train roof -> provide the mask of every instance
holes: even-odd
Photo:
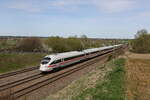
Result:
[[[97,48],[93,48],[84,50],[80,52],[81,51],[75,51],[60,53],[55,54],[44,56],[47,57],[48,57],[52,59],[52,60],[56,60],[70,57],[75,56],[81,55],[85,53],[89,53],[97,51],[99,51],[111,48],[119,46],[123,45],[122,44],[118,44],[118,45],[109,46]]]
[[[98,48],[93,48],[84,50],[82,51],[86,53],[98,51],[100,49]]]
[[[83,50],[83,52],[88,53],[92,52],[99,51],[107,49],[114,47],[115,46],[108,46],[106,47],[94,48]]]
[[[54,54],[46,56],[47,57],[51,58],[52,59],[58,60],[59,59],[66,58],[70,57],[84,54],[83,52],[75,51],[70,51],[72,52],[67,52]]]

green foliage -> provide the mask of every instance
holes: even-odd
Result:
[[[38,38],[28,37],[18,37],[20,38],[14,37],[5,38],[0,39],[0,51],[11,51],[9,52],[18,51],[29,52],[42,51],[53,52],[57,53],[58,52],[62,52],[76,50],[81,50],[89,48],[94,48],[103,46],[112,45],[123,43],[128,43],[128,40],[120,39],[97,39],[89,38],[85,35],[83,35],[79,37],[76,36],[67,38],[59,37]]]
[[[81,41],[79,38],[73,37],[68,37],[70,38],[66,39],[67,43],[66,43],[69,48],[68,51],[78,50],[78,51],[82,50],[82,46]]]
[[[4,49],[2,48],[6,47],[7,43],[7,40],[5,39],[1,39],[0,42],[0,49]]]
[[[35,37],[28,37],[30,38],[25,38],[23,39],[18,43],[17,50],[22,51],[31,51],[29,52],[36,51],[40,51],[42,48],[42,44],[40,39]]]
[[[85,90],[80,94],[74,98],[72,99],[77,100],[85,100],[88,96],[90,99],[91,100],[125,100],[125,87],[124,89],[125,83],[124,85],[125,81],[124,82],[125,78],[125,71],[124,67],[125,63],[125,59],[121,58],[116,60],[115,60],[113,64],[110,66],[113,66],[113,70],[106,76],[106,80],[102,83],[99,81],[98,80],[97,84],[95,88],[89,88]]]
[[[58,37],[49,37],[47,41],[46,40],[46,44],[52,49],[52,51],[57,53],[58,52],[74,51],[76,50],[78,51],[88,48],[96,47],[100,47],[101,46],[99,41],[92,41],[86,37],[84,35],[84,38],[80,38],[74,37],[64,38],[60,37],[56,36]]]
[[[48,40],[46,42],[47,45],[51,48],[53,52],[62,52],[67,51],[67,47],[68,48],[66,44],[66,40],[64,38],[56,37],[52,37],[48,38]]]
[[[130,42],[131,46],[132,46],[132,50],[133,52],[142,53],[150,53],[150,33],[149,35],[147,31],[143,29],[143,30],[138,31],[136,35],[135,34],[135,39]]]
[[[16,44],[16,40],[12,39],[0,39],[0,49],[4,49],[2,50],[7,49],[13,48]]]
[[[37,54],[33,53],[27,54],[23,54],[19,53],[21,54],[16,53],[12,53],[10,54],[0,54],[0,73],[2,73],[14,70],[23,68],[28,67],[35,66],[39,65],[39,63],[41,59],[42,58],[47,54],[39,54],[41,53]]]

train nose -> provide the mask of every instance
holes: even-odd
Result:
[[[42,64],[39,69],[39,70],[43,72],[50,71],[52,70],[52,68],[45,65],[43,66]]]

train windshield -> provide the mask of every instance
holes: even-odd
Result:
[[[43,60],[41,62],[41,64],[48,64],[46,63],[50,62],[51,58],[47,57],[43,58]]]

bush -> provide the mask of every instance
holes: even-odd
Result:
[[[132,51],[138,53],[150,53],[150,34],[148,34],[148,32],[144,29],[139,31],[138,31],[136,35],[135,34],[135,39],[131,41],[131,44],[130,42],[132,49]]]
[[[82,35],[81,38],[80,38],[83,45],[84,49],[91,48],[101,47],[102,45],[100,40],[96,40],[88,39],[86,35]]]
[[[52,37],[48,38],[48,39],[46,43],[52,50],[52,51],[56,53],[70,51],[77,50],[81,50],[82,48],[82,47],[81,43],[79,39],[74,37],[64,38],[60,37],[56,36],[58,37]]]
[[[53,52],[57,53],[58,52],[74,51],[78,51],[88,48],[96,47],[100,47],[100,43],[97,41],[92,41],[86,37],[82,38],[73,37],[65,38],[60,37],[56,36],[58,37],[49,37],[47,41],[46,40],[46,44],[50,47],[48,48],[51,48]]]
[[[0,42],[0,49],[2,49],[7,46],[7,40],[5,39],[1,39]]]
[[[46,40],[46,44],[52,49],[52,51],[56,53],[57,52],[62,52],[66,51],[66,48],[65,39],[58,37],[49,37],[47,41]]]
[[[71,51],[75,50],[79,51],[83,49],[83,47],[80,39],[75,37],[68,37],[70,38],[66,39],[67,43],[66,44],[68,47],[68,51]]]
[[[17,50],[22,51],[29,52],[38,51],[42,50],[42,44],[40,39],[36,37],[28,37],[30,38],[25,38],[21,40],[17,47]]]

